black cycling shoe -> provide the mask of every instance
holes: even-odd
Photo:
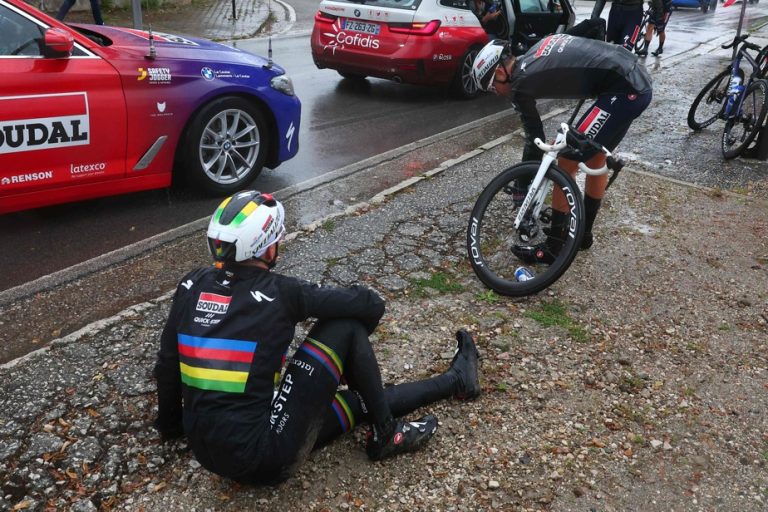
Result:
[[[479,362],[478,363],[479,355],[475,344],[470,334],[463,330],[456,331],[457,348],[450,367],[448,371],[457,374],[459,379],[458,382],[457,390],[454,396],[457,398],[471,400],[477,398],[481,392],[478,370]]]
[[[590,231],[590,233],[585,233],[582,239],[580,246],[580,250],[587,250],[593,245],[594,239],[593,235]]]
[[[396,424],[392,433],[384,436],[375,425],[368,433],[366,451],[369,459],[376,461],[391,457],[399,454],[416,451],[423,447],[436,432],[438,425],[438,419],[432,415],[426,415],[418,420],[409,422],[401,419],[396,420]]]
[[[636,50],[636,54],[641,57],[646,57],[648,54],[648,44],[644,42],[641,48],[640,48]]]
[[[557,256],[544,241],[534,246],[513,245],[511,248],[512,253],[518,258],[524,262],[530,264],[540,263],[551,264],[554,262]]]
[[[652,55],[655,57],[657,57],[663,54],[663,48],[659,47],[656,51],[652,52]]]

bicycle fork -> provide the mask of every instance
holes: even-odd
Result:
[[[543,187],[541,186],[547,171],[552,164],[556,159],[556,153],[548,152],[544,156],[534,179],[530,186],[522,205],[519,209],[514,222],[514,226],[515,230],[520,230],[521,226],[525,226],[527,231],[526,236],[532,237],[535,233],[532,233],[530,227],[526,225],[529,221],[532,225],[534,220],[538,218],[544,203],[544,199],[549,192],[549,186]],[[533,203],[533,210],[530,215],[527,215],[528,210]]]

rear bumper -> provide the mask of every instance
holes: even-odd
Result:
[[[311,44],[312,54],[315,65],[321,69],[327,68],[342,72],[351,73],[421,85],[447,85],[452,82],[465,54],[470,47],[484,45],[487,41],[487,35],[479,28],[476,34],[464,38],[452,37],[449,43],[445,43],[437,37],[420,39],[410,38],[407,45],[389,56],[378,53],[368,53],[358,50],[342,49],[321,43],[316,30],[313,34]]]

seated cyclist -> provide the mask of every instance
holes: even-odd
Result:
[[[658,48],[651,54],[656,57],[662,55],[664,43],[666,37],[665,28],[671,16],[672,8],[672,0],[663,0],[663,12],[659,14],[652,8],[646,28],[645,37],[642,47],[637,50],[637,54],[643,57],[647,56],[654,30],[658,35]]]
[[[369,459],[377,460],[422,448],[437,430],[437,419],[430,414],[413,423],[396,418],[437,400],[450,397],[475,398],[480,394],[477,351],[471,336],[463,330],[456,334],[458,349],[447,372],[430,379],[383,388],[380,372],[368,335],[375,330],[384,312],[384,302],[374,291],[357,285],[349,288],[324,287],[270,271],[277,261],[279,244],[285,231],[283,206],[270,195],[247,190],[224,200],[212,216],[207,233],[209,250],[218,265],[196,269],[185,276],[176,290],[168,320],[162,333],[155,371],[158,388],[158,416],[155,424],[164,439],[186,435],[197,460],[207,469],[245,484],[276,484],[290,477],[312,448],[328,442],[363,421],[371,425],[366,448]],[[311,317],[318,319],[299,348],[291,354],[280,377],[297,324]],[[338,389],[343,379],[349,389]]]
[[[542,152],[532,143],[535,138],[545,139],[541,118],[536,107],[536,99],[547,98],[580,99],[597,98],[576,125],[577,130],[613,152],[627,132],[633,120],[639,116],[650,103],[652,95],[651,78],[636,56],[619,46],[604,42],[565,34],[556,34],[544,38],[521,56],[514,56],[507,41],[496,40],[489,43],[478,53],[473,65],[473,75],[480,90],[488,90],[509,98],[519,112],[526,135],[523,160],[541,160]],[[551,228],[546,241],[534,246],[516,246],[511,249],[519,258],[529,263],[541,262],[552,263],[562,247],[567,225],[567,204],[564,197],[557,197],[552,199],[554,211]],[[603,198],[608,177],[606,173],[600,176],[587,176],[585,195],[586,224],[581,249],[588,249],[593,243],[592,228]],[[594,168],[603,167],[606,162],[605,154],[595,149],[586,153],[576,152],[565,154],[558,161],[558,166],[575,177],[579,160]],[[519,201],[524,197],[525,188],[517,190]]]

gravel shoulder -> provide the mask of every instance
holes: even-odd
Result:
[[[483,395],[475,402],[446,401],[427,408],[442,420],[437,436],[423,452],[380,463],[369,463],[362,449],[362,429],[312,454],[295,478],[276,488],[241,487],[202,470],[182,443],[161,445],[150,424],[156,409],[151,371],[159,333],[170,305],[167,295],[127,310],[119,317],[54,342],[48,350],[0,369],[0,509],[145,510],[280,510],[297,507],[308,510],[526,510],[577,511],[765,510],[768,506],[768,202],[760,189],[736,187],[740,193],[689,186],[647,174],[642,163],[660,159],[643,136],[647,123],[626,143],[626,151],[640,156],[613,186],[597,224],[595,247],[580,254],[565,276],[545,293],[516,301],[491,294],[476,281],[464,255],[464,232],[474,198],[505,163],[519,160],[520,143],[513,138],[389,197],[304,231],[288,243],[278,270],[331,284],[367,283],[387,297],[388,311],[374,340],[387,383],[418,379],[445,370],[451,357],[453,330],[464,327],[474,334],[481,350]],[[696,159],[687,155],[674,162],[682,174],[695,171]],[[663,115],[672,99],[651,107],[649,121]],[[709,158],[713,142],[701,148],[700,159]]]

